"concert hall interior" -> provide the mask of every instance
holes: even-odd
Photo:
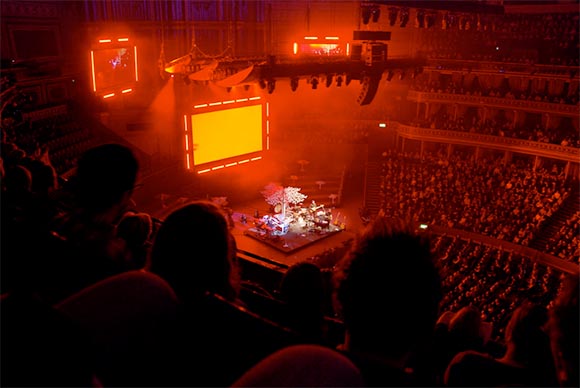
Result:
[[[578,386],[578,285],[580,258],[580,93],[579,0],[474,0],[414,1],[392,0],[5,0],[0,2],[1,34],[1,282],[1,386],[330,386]]]

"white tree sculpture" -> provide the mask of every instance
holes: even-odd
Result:
[[[303,202],[307,197],[305,194],[300,193],[301,188],[291,187],[284,187],[274,183],[269,183],[271,184],[266,185],[262,193],[267,203],[273,206],[280,204],[282,205],[282,217],[285,217],[285,213],[287,204],[298,204]]]

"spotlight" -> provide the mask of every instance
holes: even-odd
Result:
[[[297,90],[299,83],[299,78],[297,77],[293,77],[290,79],[290,83],[291,89],[293,92]]]
[[[266,87],[266,83],[264,79],[260,78],[259,83],[259,85],[261,89],[265,89]]]
[[[267,92],[270,94],[272,94],[275,88],[275,80],[273,79],[269,80],[268,79],[267,86]]]
[[[336,85],[337,87],[341,87],[343,80],[342,76],[340,75],[338,75],[336,79]]]
[[[332,75],[330,74],[329,73],[326,77],[326,86],[328,89],[332,83]]]

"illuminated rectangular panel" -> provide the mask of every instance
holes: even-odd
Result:
[[[263,150],[262,129],[262,105],[252,105],[238,108],[195,114],[191,118],[193,142],[196,146],[193,152],[195,166],[203,164],[261,151]]]
[[[133,86],[138,77],[137,73],[136,48],[124,46],[116,47],[104,46],[104,48],[98,48],[91,51],[91,68],[93,80],[93,91],[99,93],[105,93],[114,91],[127,90]]]
[[[117,41],[120,42],[128,42],[129,38],[118,38]]]
[[[123,90],[122,89],[122,93],[125,94],[133,91],[132,90],[131,88]]]
[[[111,43],[111,39],[101,39],[100,38],[99,43]]]
[[[250,101],[258,100],[262,98],[259,96],[255,96],[257,97],[250,97],[249,100]]]
[[[109,93],[111,94],[107,94],[102,97],[104,98],[110,98],[116,95],[114,94],[116,93]]]

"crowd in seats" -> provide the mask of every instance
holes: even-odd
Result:
[[[481,157],[477,160],[472,160],[473,156],[450,155],[449,158],[441,153],[426,153],[422,155],[411,153],[401,153],[394,151],[384,151],[383,158],[381,189],[382,199],[381,213],[391,217],[412,217],[417,222],[439,225],[447,227],[462,229],[524,245],[528,245],[543,222],[555,212],[569,195],[571,188],[566,182],[560,170],[552,171],[542,168],[535,169],[521,161],[505,162],[502,158],[494,159]]]
[[[521,82],[519,87],[511,86],[508,82],[498,79],[497,76],[476,76],[466,77],[462,80],[441,77],[434,79],[428,78],[427,74],[421,74],[413,80],[410,86],[411,90],[434,93],[473,96],[493,97],[504,99],[541,102],[556,104],[579,105],[578,92],[578,83],[570,83],[571,87],[566,87],[564,82],[559,83],[557,87],[549,88],[541,83],[537,84],[543,85],[545,89],[536,89],[526,82]]]
[[[556,65],[578,66],[578,13],[562,13],[521,14],[513,13],[508,13],[501,15],[450,15],[445,20],[444,26],[421,30],[421,48],[429,57],[436,58],[457,59],[481,61],[514,62],[532,64],[536,63]],[[473,46],[473,42],[481,43]]]
[[[331,272],[326,272],[312,260],[295,264],[282,277],[278,295],[286,319],[275,321],[251,309],[256,305],[243,298],[235,244],[227,214],[213,202],[197,199],[173,210],[155,230],[153,218],[133,208],[130,198],[135,187],[139,167],[130,149],[116,144],[103,144],[84,153],[66,189],[71,197],[57,215],[53,235],[61,244],[47,245],[48,239],[18,228],[13,236],[18,241],[33,237],[38,249],[17,249],[12,261],[22,260],[25,267],[8,267],[7,277],[16,276],[3,293],[2,336],[16,340],[3,345],[2,369],[11,368],[5,380],[16,385],[93,386],[259,386],[277,377],[280,385],[336,385],[377,386],[429,386],[442,383],[443,365],[433,370],[436,324],[441,311],[453,312],[457,318],[449,320],[449,333],[469,331],[469,320],[482,327],[481,320],[500,327],[524,296],[533,297],[544,306],[553,301],[559,282],[549,271],[521,258],[481,253],[476,246],[444,238],[436,240],[411,228],[411,223],[379,216],[349,244]],[[5,184],[4,190],[28,190],[31,185],[30,175],[24,169]],[[324,307],[327,292],[331,292],[339,324],[333,327]],[[291,357],[302,345],[312,351],[308,369]],[[39,357],[25,360],[19,341],[36,330],[27,348]],[[487,348],[456,343],[446,357],[464,350],[483,351]],[[291,376],[271,372],[282,367],[281,362],[293,372]],[[34,370],[37,381],[21,377],[28,370]],[[460,319],[463,306],[470,312],[469,319]],[[488,305],[499,308],[499,320]],[[72,375],[61,363],[76,369]],[[329,365],[342,365],[347,369],[336,370]],[[11,223],[25,222],[17,216]]]
[[[551,352],[549,335],[544,329],[548,320],[548,312],[544,307],[527,302],[524,302],[512,313],[505,332],[506,349],[502,357],[494,357],[487,353],[473,350],[467,350],[456,353],[446,369],[444,377],[445,386],[459,387],[479,385],[486,386],[511,386],[546,387],[558,385],[554,362]]]
[[[503,329],[525,298],[544,307],[569,305],[553,302],[560,288],[560,273],[510,252],[496,251],[483,245],[445,236],[437,238],[417,232],[404,222],[405,212],[376,218],[355,239],[315,260],[295,264],[283,275],[278,294],[271,296],[282,312],[279,317],[261,315],[243,295],[235,242],[227,214],[215,203],[198,199],[174,209],[156,230],[154,218],[136,209],[130,198],[137,185],[139,166],[132,150],[117,144],[105,144],[90,149],[79,158],[75,174],[58,191],[54,178],[48,188],[32,190],[35,181],[31,171],[9,158],[3,178],[3,220],[11,227],[2,229],[2,337],[14,339],[3,344],[2,370],[12,371],[1,378],[10,385],[90,386],[204,386],[259,385],[261,365],[279,365],[276,351],[292,353],[295,345],[325,346],[319,357],[350,367],[337,372],[344,383],[371,386],[428,386],[444,384],[444,365],[437,365],[434,356],[441,350],[450,361],[458,351],[486,352],[485,339],[512,338]],[[538,179],[537,198],[529,199],[535,204],[563,189],[546,171],[519,176],[517,168],[504,170],[502,165],[489,160],[484,168],[493,187],[530,185]],[[439,157],[428,162],[443,169],[444,177],[433,169],[432,177],[452,179],[470,188],[448,161]],[[410,168],[392,175],[406,179],[417,166],[417,158],[386,153],[384,162],[402,166],[409,161]],[[300,368],[288,384],[307,384],[321,375],[309,376],[313,369]],[[442,312],[453,313],[444,335],[436,342],[437,319]],[[569,347],[562,354],[561,364],[569,370],[565,382],[574,379]],[[472,328],[493,326],[479,344]],[[328,316],[327,293],[331,293],[336,320]],[[34,352],[37,357],[28,360],[19,346],[28,335],[26,353]],[[454,162],[465,171],[469,165],[461,157]],[[322,265],[333,257],[338,261],[325,271]],[[36,380],[22,377],[31,369]],[[330,375],[321,385],[335,382]],[[501,192],[507,203],[514,199]],[[471,332],[471,337],[453,334]],[[506,176],[494,181],[498,173]]]
[[[454,236],[443,235],[434,239],[434,254],[443,277],[442,286],[444,295],[439,310],[456,312],[470,305],[478,309],[482,320],[491,324],[490,339],[497,341],[501,339],[510,315],[524,298],[545,307],[549,306],[557,294],[560,284],[561,272],[533,261],[526,257],[471,241],[466,241]]]
[[[565,222],[561,227],[557,234],[550,238],[545,248],[545,252],[569,261],[573,260],[580,265],[580,211],[577,211],[569,218]]]
[[[6,119],[3,113],[4,123],[2,129],[5,142],[14,145],[28,154],[45,153],[58,174],[62,175],[74,167],[77,159],[82,153],[97,144],[96,136],[87,128],[80,125],[70,113],[66,112],[37,120],[25,120],[21,117]]]
[[[478,117],[470,117],[462,116],[455,118],[446,113],[441,113],[422,120],[415,119],[410,125],[427,128],[466,132],[496,136],[514,138],[561,145],[571,147],[580,147],[580,138],[577,131],[570,126],[563,126],[556,128],[547,128],[539,123],[532,125],[514,125],[513,123],[501,118],[491,118],[483,120]]]

